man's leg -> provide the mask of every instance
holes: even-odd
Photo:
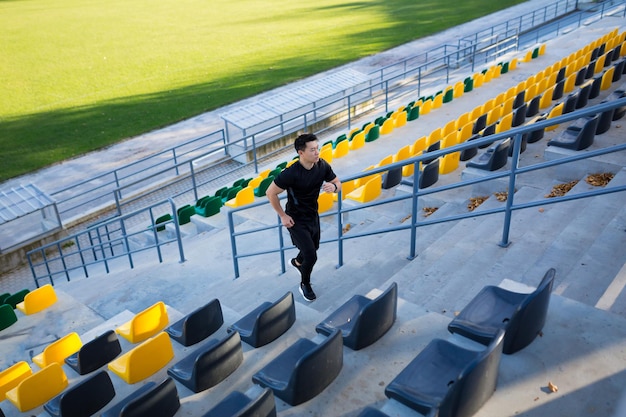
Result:
[[[314,223],[308,224],[301,222],[297,222],[294,226],[288,229],[292,239],[293,244],[299,249],[299,253],[295,258],[301,272],[301,276],[302,283],[309,284],[312,270],[317,260],[317,250],[319,247],[319,232],[315,232],[320,229]]]

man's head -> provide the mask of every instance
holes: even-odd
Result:
[[[309,142],[318,141],[318,139],[316,135],[311,133],[300,134],[296,139],[295,138],[294,145],[296,152],[300,153],[300,151],[304,151],[308,148],[306,147],[311,145]]]
[[[317,137],[313,134],[304,134],[297,137],[294,143],[294,146],[298,153],[300,163],[308,169],[314,164],[319,161],[319,146]]]

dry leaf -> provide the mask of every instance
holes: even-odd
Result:
[[[505,191],[501,192],[495,192],[494,195],[495,195],[497,200],[501,202],[505,202],[507,200],[508,196],[508,191]]]
[[[400,222],[402,223],[411,218],[412,217],[410,214],[406,216],[401,219]]]
[[[603,187],[607,185],[613,178],[615,174],[609,173],[596,173],[594,174],[590,174],[590,175],[586,177],[585,181],[589,184],[593,186],[598,186]]]
[[[541,213],[543,213],[545,211],[544,208],[540,208],[537,210]]]
[[[489,198],[489,196],[480,196],[478,197],[474,197],[470,198],[470,201],[467,206],[468,210],[471,211],[480,206],[483,202]]]
[[[546,198],[550,198],[563,196],[573,188],[578,182],[578,180],[575,180],[568,183],[560,184],[553,186],[552,190],[549,194],[545,195]]]
[[[427,217],[429,216],[438,210],[438,207],[425,207],[422,209],[424,213],[424,215],[422,216]]]
[[[460,311],[455,311],[454,314],[455,317],[459,315],[460,313]]]
[[[556,392],[558,391],[558,387],[556,385],[551,382],[549,382],[548,385],[548,389],[552,392]]]

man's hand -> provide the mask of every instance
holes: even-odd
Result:
[[[281,216],[281,221],[283,226],[287,228],[289,228],[293,227],[295,223],[291,216],[290,216],[286,214],[283,216]]]

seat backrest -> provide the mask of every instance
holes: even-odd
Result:
[[[255,328],[252,334],[256,334],[255,341],[255,347],[259,347],[269,343],[277,338],[287,331],[293,324],[296,318],[296,314],[293,294],[289,290],[285,295],[259,314],[255,323]]]
[[[542,329],[545,323],[548,308],[555,275],[555,268],[550,268],[545,274],[542,280],[536,289],[526,297],[512,316],[510,321],[507,327],[504,348],[504,352],[508,354],[516,352],[529,345],[536,337]]]
[[[203,306],[193,311],[172,325],[167,330],[168,334],[175,340],[185,346],[189,346],[197,343],[205,339],[219,329],[223,323],[223,314],[220,303],[218,299],[214,299]]]
[[[108,364],[108,368],[122,379],[129,384],[133,384],[150,376],[165,366],[174,356],[174,352],[169,335],[165,332],[161,332],[152,338],[145,341],[124,354],[120,356]]]
[[[17,316],[13,308],[8,304],[2,304],[0,307],[0,330],[7,328],[18,321]]]
[[[475,414],[493,394],[496,388],[500,361],[503,349],[504,331],[500,330],[492,342],[471,361],[465,368],[451,387],[441,404],[439,411],[438,416],[443,417],[469,417]]]
[[[428,187],[436,183],[439,177],[439,164],[440,166],[439,157],[425,166],[419,178],[419,188],[423,189]]]
[[[65,361],[68,365],[82,375],[92,372],[106,364],[118,356],[122,351],[120,343],[116,333],[112,330],[109,330],[83,345],[78,352],[66,358]]]
[[[114,387],[109,375],[104,369],[87,379],[82,380],[67,390],[44,405],[44,409],[52,415],[63,416],[91,416],[108,404],[112,400],[115,395]]]
[[[52,285],[46,284],[26,294],[23,302],[17,304],[16,307],[25,314],[33,314],[41,311],[56,303],[57,297]]]
[[[60,364],[55,362],[22,380],[17,386],[6,393],[6,398],[11,402],[22,412],[38,407],[51,399],[68,386],[68,380]]]
[[[359,318],[357,320],[357,327],[354,332],[355,336],[354,342],[350,348],[357,350],[370,345],[376,341],[390,329],[396,319],[397,313],[397,283],[394,282],[382,293],[364,307]]]
[[[0,401],[5,400],[6,392],[14,388],[23,380],[31,375],[32,375],[32,371],[28,363],[24,361],[21,361],[0,372]]]
[[[159,384],[154,386],[150,389],[142,392],[142,394],[125,404],[118,417],[144,417],[149,416],[170,417],[174,416],[180,407],[180,402],[178,392],[175,383],[172,378],[168,377]]]
[[[9,305],[14,309],[15,309],[17,304],[23,302],[25,296],[31,291],[27,289],[24,289],[12,294],[5,299],[4,303]]]
[[[297,361],[290,378],[289,386],[298,387],[298,391],[310,398],[318,394],[335,379],[341,370],[343,363],[343,343],[342,334],[339,329],[335,329],[326,339],[300,357]],[[293,403],[295,405],[300,403],[296,393]]]
[[[46,367],[52,363],[56,363],[63,364],[67,357],[77,352],[82,346],[82,342],[79,336],[76,332],[71,332],[46,346],[41,354],[37,355],[32,358],[33,362],[42,368]]]
[[[122,325],[116,329],[117,333],[132,343],[139,343],[153,336],[165,328],[169,321],[167,311],[164,303],[160,301],[138,313],[128,322]]]
[[[254,194],[258,197],[260,197],[265,196],[266,192],[267,189],[274,179],[274,176],[269,176],[264,179],[260,183],[259,187],[254,190]]]
[[[218,404],[201,417],[221,417],[225,416],[238,417],[276,417],[276,407],[273,392],[270,388],[265,388],[255,398],[251,398],[244,394],[238,391],[233,391]]]
[[[240,336],[238,332],[232,332],[214,344],[209,349],[199,348],[204,352],[197,354],[191,373],[191,387],[194,392],[200,392],[210,388],[218,384],[236,370],[243,361],[243,353]]]

